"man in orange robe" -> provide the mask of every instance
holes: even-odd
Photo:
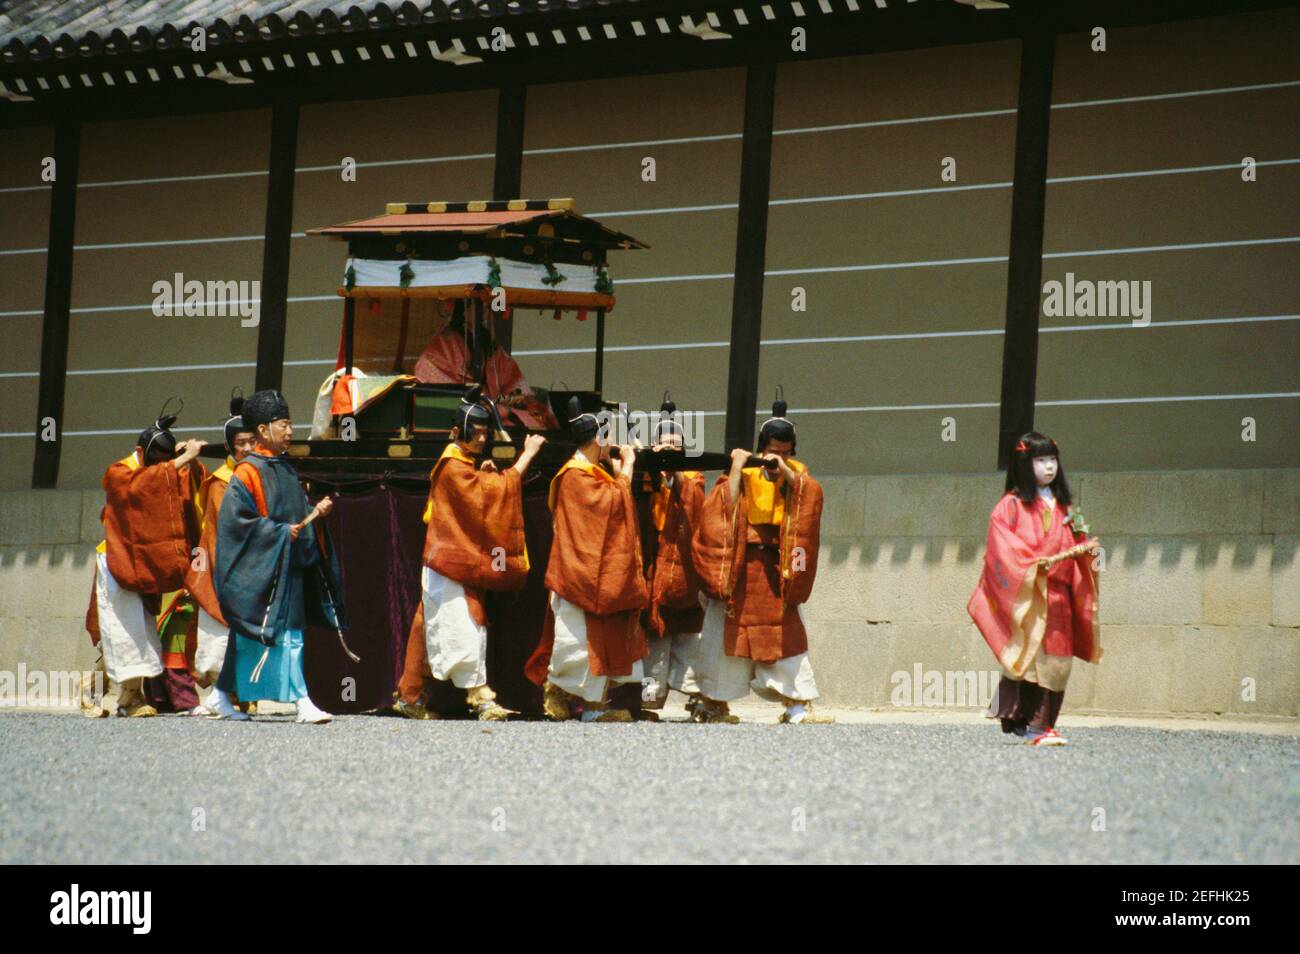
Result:
[[[481,721],[505,720],[509,712],[495,702],[495,693],[488,687],[485,591],[516,591],[526,586],[529,564],[524,532],[522,479],[546,438],[530,434],[515,464],[501,473],[492,461],[476,462],[486,449],[489,430],[496,422],[490,406],[481,401],[476,388],[460,405],[450,441],[430,474],[430,494],[424,517],[428,527],[423,555],[422,588],[423,635],[431,675],[466,690],[466,703]]]
[[[551,482],[549,501],[553,516],[554,535],[544,582],[551,595],[540,646],[525,669],[532,681],[544,685],[544,710],[548,718],[558,721],[578,717],[585,721],[632,721],[630,711],[608,708],[607,693],[611,683],[640,683],[647,643],[639,618],[648,601],[631,480],[636,455],[630,446],[620,447],[619,459],[611,462],[612,475],[600,465],[609,455],[598,439],[599,425],[594,415],[582,413],[575,397],[570,406],[570,428],[578,449]]]
[[[192,561],[186,577],[186,590],[197,605],[196,644],[193,667],[197,683],[213,688],[204,704],[219,717],[241,720],[249,717],[235,708],[229,696],[216,685],[226,654],[230,627],[222,615],[213,581],[213,576],[220,507],[236,465],[253,451],[257,440],[255,431],[245,424],[240,414],[243,397],[232,398],[229,417],[223,427],[227,457],[222,466],[205,478],[199,489],[199,505],[202,522],[198,556]]]
[[[662,709],[670,687],[681,691],[688,662],[681,653],[697,640],[703,621],[703,608],[692,556],[692,542],[705,494],[705,481],[702,473],[692,471],[666,472],[660,472],[650,500],[650,515],[654,532],[647,568],[650,606],[644,615],[649,649],[645,660],[641,707],[643,711]],[[684,445],[684,435],[680,423],[662,418],[656,429],[655,449],[681,449]]]
[[[164,674],[162,651],[156,620],[162,595],[182,588],[200,530],[195,496],[206,472],[195,459],[207,442],[196,440],[177,442],[170,429],[176,418],[165,414],[140,434],[134,453],[109,466],[102,480],[107,499],[101,514],[106,539],[98,546],[94,587],[86,629],[102,649],[107,676],[120,686],[118,714],[134,717],[154,716],[158,712],[143,696],[143,680]]]
[[[762,698],[783,704],[782,723],[831,721],[813,714],[811,704],[818,694],[808,651],[808,642],[800,608],[811,594],[818,562],[822,487],[795,458],[795,430],[785,416],[785,402],[779,400],[760,430],[756,453],[770,463],[761,467],[745,467],[750,455],[745,449],[733,449],[730,473],[719,480],[705,502],[694,544],[695,566],[707,598],[701,633],[683,684],[696,689],[700,697],[691,717],[698,722],[733,722],[727,704],[753,691]]]

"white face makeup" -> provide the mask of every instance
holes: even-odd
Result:
[[[247,457],[253,450],[256,446],[257,440],[256,436],[251,432],[242,431],[237,433],[232,443],[234,452],[233,456],[236,461],[241,461]]]
[[[655,449],[681,450],[683,446],[683,438],[681,434],[674,432],[665,430],[660,433],[659,442],[655,445]]]
[[[1058,472],[1058,462],[1056,456],[1041,456],[1032,458],[1032,467],[1037,487],[1045,487],[1051,484]]]
[[[481,454],[485,450],[488,433],[488,429],[486,425],[470,422],[467,428],[472,432],[472,436],[467,439],[458,432],[457,440],[467,448],[471,454]]]

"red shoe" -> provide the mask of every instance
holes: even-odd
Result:
[[[1063,746],[1068,744],[1067,740],[1056,732],[1054,727],[1042,732],[1029,728],[1026,738],[1028,744],[1041,747],[1050,746]]]

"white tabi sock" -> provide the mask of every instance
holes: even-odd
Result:
[[[209,695],[208,704],[215,712],[218,718],[236,721],[246,721],[250,718],[247,713],[242,712],[235,708],[226,693],[214,687],[213,692]]]
[[[321,710],[315,705],[309,697],[305,696],[297,700],[297,712],[296,723],[310,723],[315,724],[328,722],[332,719],[332,715]]]

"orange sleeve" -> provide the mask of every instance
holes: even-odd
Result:
[[[268,509],[266,504],[263,486],[258,469],[253,465],[245,461],[237,465],[233,475],[233,479],[239,479],[251,493],[261,516],[268,517]]]

